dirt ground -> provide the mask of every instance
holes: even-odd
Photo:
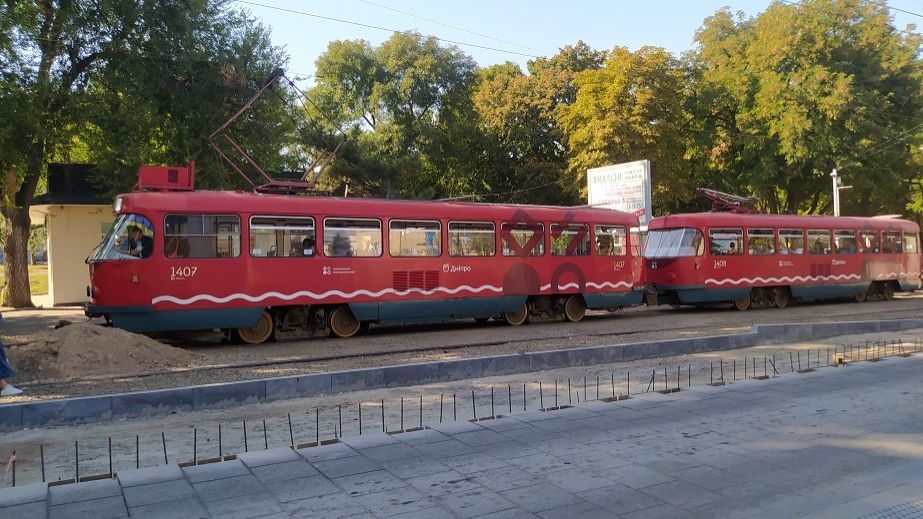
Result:
[[[615,313],[595,312],[579,323],[550,322],[513,327],[497,322],[482,324],[466,321],[434,325],[399,327],[373,327],[370,335],[348,339],[319,339],[249,346],[220,343],[215,334],[159,338],[196,355],[167,369],[152,369],[130,373],[113,364],[105,375],[97,373],[74,380],[50,380],[58,377],[37,375],[15,382],[27,391],[20,397],[2,400],[9,402],[194,385],[248,379],[414,362],[668,339],[749,331],[752,324],[763,323],[837,321],[923,317],[923,295],[901,295],[894,300],[862,303],[836,302],[821,304],[802,304],[784,309],[758,309],[742,312],[719,308],[708,309],[656,307],[641,307]],[[75,323],[86,321],[81,309],[57,309],[5,311],[0,334],[11,352],[63,318]]]
[[[109,472],[110,458],[113,471],[209,458],[251,450],[301,444],[361,433],[385,429],[389,432],[458,419],[507,414],[511,410],[546,408],[600,397],[705,384],[723,379],[727,383],[764,374],[788,373],[811,367],[826,370],[837,352],[846,350],[852,362],[886,355],[884,362],[900,362],[899,353],[923,349],[923,330],[838,337],[820,341],[755,347],[745,349],[539,372],[408,387],[344,393],[275,402],[243,405],[227,409],[174,413],[163,416],[72,426],[52,427],[4,434],[0,439],[0,461],[17,451],[18,485],[42,480],[40,446],[44,455],[46,480],[74,478],[78,468],[81,476]],[[10,485],[10,479],[0,474],[0,487]]]

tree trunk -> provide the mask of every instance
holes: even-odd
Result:
[[[25,209],[2,207],[7,229],[7,235],[4,247],[4,277],[7,283],[0,297],[0,305],[15,308],[26,308],[34,306],[31,300],[27,255],[30,230],[30,222],[27,208]]]

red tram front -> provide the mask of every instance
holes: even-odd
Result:
[[[921,288],[921,262],[918,226],[910,221],[886,218],[875,218],[714,213],[697,213],[654,218],[650,223],[645,252],[648,282],[659,303],[693,305],[732,301],[738,309],[745,310],[755,303],[785,307],[792,299],[813,300],[846,296],[863,302],[869,296],[890,299],[896,291],[911,291]]]
[[[643,261],[629,244],[629,235],[639,224],[636,216],[604,209],[335,198],[235,192],[199,191],[140,191],[118,196],[116,224],[89,258],[91,281],[88,314],[106,316],[114,325],[135,332],[208,329],[231,330],[248,344],[327,333],[349,337],[372,323],[389,324],[497,317],[517,326],[532,318],[582,319],[586,309],[613,309],[642,302]]]

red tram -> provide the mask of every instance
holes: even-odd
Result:
[[[218,191],[137,191],[117,197],[115,225],[88,259],[91,278],[87,315],[106,316],[115,326],[137,332],[217,328],[232,331],[247,343],[330,334],[348,338],[370,323],[391,324],[502,316],[510,325],[521,325],[531,317],[581,319],[586,309],[611,309],[640,303],[643,296],[643,259],[629,246],[631,231],[639,225],[637,216],[603,209],[335,198]]]
[[[853,297],[860,302],[869,297],[891,299],[896,291],[911,291],[921,288],[921,264],[919,229],[915,223],[900,219],[717,213],[699,213],[656,217],[650,222],[645,251],[648,284],[658,302],[677,305],[731,302],[740,310],[745,310],[755,303],[786,307],[792,299],[813,300],[835,297]]]

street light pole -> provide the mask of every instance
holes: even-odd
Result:
[[[835,167],[830,174],[832,178],[833,188],[833,204],[834,216],[839,216],[840,214],[839,184],[839,178],[838,173]]]

